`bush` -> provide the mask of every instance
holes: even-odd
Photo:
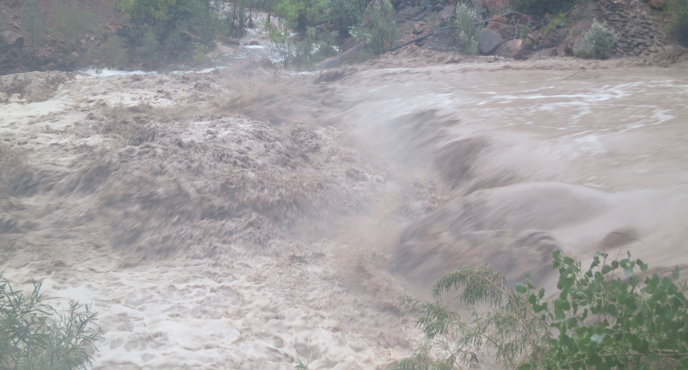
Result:
[[[93,343],[100,335],[100,329],[94,326],[97,314],[90,311],[90,306],[71,302],[68,310],[59,315],[51,306],[42,303],[43,297],[40,293],[41,283],[34,284],[33,292],[28,296],[24,296],[21,291],[13,291],[8,281],[0,275],[0,368],[10,370],[65,370],[84,368],[91,364],[92,359],[88,353]]]
[[[530,14],[539,15],[543,15],[546,13],[556,14],[561,12],[565,12],[571,9],[580,0],[510,0],[511,5],[515,10]]]
[[[688,306],[684,292],[687,284],[679,283],[678,269],[674,270],[671,278],[660,278],[657,274],[640,278],[635,273],[647,274],[648,266],[640,260],[632,260],[630,253],[623,259],[610,260],[606,253],[598,253],[587,271],[582,270],[580,263],[555,250],[553,267],[559,271],[558,293],[553,301],[547,300],[545,290],[535,288],[526,275],[526,284],[517,284],[515,290],[509,289],[503,276],[484,267],[465,267],[441,278],[433,287],[434,302],[419,301],[407,296],[401,297],[418,316],[418,325],[424,333],[424,343],[412,357],[401,362],[395,369],[457,369],[466,364],[477,363],[480,349],[492,350],[500,363],[505,367],[516,370],[545,369],[610,369],[688,369]],[[442,303],[442,295],[462,288],[459,300],[473,312],[471,318],[465,319]],[[480,311],[475,308],[476,303],[486,304],[490,309]]]
[[[478,50],[478,38],[481,27],[477,23],[477,13],[473,8],[469,8],[466,4],[462,3],[457,5],[454,25],[457,29],[457,42],[459,50],[464,54],[473,55],[477,54]]]
[[[688,46],[688,0],[670,0],[668,3],[669,25],[668,32],[685,46]]]
[[[211,6],[210,0],[117,0],[116,4],[119,11],[132,21],[133,27],[129,28],[123,28],[119,35],[127,40],[129,47],[136,51],[143,59],[155,60],[162,55],[176,59],[191,58],[198,43],[209,46],[219,28],[219,18],[217,13]]]
[[[317,63],[337,53],[333,46],[337,35],[336,31],[329,34],[325,34],[319,33],[317,29],[313,27],[308,27],[304,38],[300,41],[293,38],[288,30],[281,31],[271,30],[270,35],[271,40],[280,53],[286,65],[291,64],[295,65],[298,69],[313,69]]]
[[[56,19],[54,27],[54,32],[58,40],[63,43],[63,47],[69,51],[79,48],[78,39],[82,34],[93,32],[97,29],[98,24],[94,14],[90,11],[80,6],[76,0],[67,0],[56,7]]]
[[[605,24],[599,23],[595,20],[594,20],[590,30],[585,35],[580,45],[580,49],[576,50],[577,56],[589,58],[598,58],[603,59],[609,57],[610,54],[614,45],[618,39],[618,35],[607,28]]]
[[[22,15],[23,15],[21,28],[27,35],[27,37],[31,44],[32,48],[40,45],[45,31],[45,18],[38,7],[36,0],[27,0],[22,6]]]
[[[345,38],[349,36],[349,30],[354,26],[359,24],[370,2],[369,0],[328,0],[328,11],[331,17],[336,21],[341,38]]]
[[[102,45],[104,61],[104,64],[109,67],[115,68],[124,67],[126,64],[127,58],[126,56],[127,50],[125,41],[120,37],[116,35],[110,35],[107,39]]]
[[[287,20],[290,26],[300,32],[306,31],[306,28],[313,25],[319,20],[321,20],[327,8],[327,0],[281,0],[276,7],[276,11]]]
[[[370,46],[374,54],[381,54],[390,49],[394,44],[396,37],[396,25],[394,21],[395,12],[393,6],[388,0],[382,1],[375,1],[374,5],[369,7],[364,14],[362,24],[351,28],[351,34],[358,42],[362,42]]]

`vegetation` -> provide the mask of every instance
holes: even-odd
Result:
[[[289,30],[278,31],[273,29],[270,33],[271,40],[280,53],[286,65],[292,64],[301,69],[313,69],[317,63],[336,54],[336,50],[333,45],[337,36],[337,31],[327,34],[320,33],[313,27],[308,27],[305,36],[302,40],[297,40],[291,36]]]
[[[377,1],[368,8],[363,16],[363,20],[360,26],[356,26],[351,29],[352,36],[358,41],[369,45],[374,54],[380,54],[392,48],[396,37],[396,25],[394,21],[394,8],[388,0]]]
[[[492,352],[501,365],[514,370],[548,369],[610,369],[685,369],[688,365],[688,307],[685,295],[686,283],[679,283],[678,269],[674,270],[672,277],[660,278],[657,274],[647,275],[648,266],[640,260],[632,260],[629,252],[626,258],[611,260],[606,253],[597,253],[588,270],[583,270],[580,263],[556,250],[553,267],[559,271],[558,294],[553,300],[547,299],[545,290],[536,288],[526,275],[526,284],[517,284],[515,290],[509,289],[503,276],[484,267],[464,267],[441,278],[433,287],[434,302],[419,301],[405,295],[401,298],[418,316],[418,325],[424,333],[423,345],[409,358],[401,362],[395,369],[458,369],[476,363],[483,352]],[[470,318],[462,317],[442,302],[443,295],[458,290],[460,303],[473,312]],[[477,305],[487,306],[478,310]]]
[[[539,15],[543,15],[546,13],[556,14],[561,12],[565,12],[571,9],[579,0],[510,0],[511,5],[514,9],[525,13]]]
[[[79,49],[78,40],[79,36],[88,33],[92,33],[96,31],[98,26],[95,16],[91,11],[80,6],[76,0],[65,0],[57,6],[56,13],[56,19],[54,29],[54,33],[56,37],[62,44],[65,50],[71,51]]]
[[[30,42],[33,49],[41,43],[45,30],[45,19],[39,8],[36,0],[27,0],[22,6],[22,12],[23,16],[22,23],[22,30],[27,34],[27,38]]]
[[[549,20],[549,22],[542,28],[542,32],[543,36],[547,37],[553,33],[557,28],[562,28],[567,26],[573,23],[576,19],[568,12],[560,12]]]
[[[277,12],[288,21],[289,25],[299,32],[306,31],[307,27],[312,26],[319,20],[322,20],[327,9],[327,0],[281,0],[276,7]]]
[[[131,20],[133,27],[122,30],[119,36],[124,38],[127,44],[139,57],[151,60],[162,55],[175,59],[191,58],[197,44],[209,45],[219,30],[219,18],[218,13],[211,5],[210,0],[117,0],[117,9],[124,15]]]
[[[685,46],[688,46],[688,0],[669,0],[667,6],[669,17],[669,33],[674,36],[677,40]]]
[[[20,291],[14,291],[8,281],[0,275],[0,368],[10,370],[68,370],[80,368],[86,369],[91,363],[92,359],[88,351],[93,347],[93,343],[100,335],[100,329],[94,325],[97,315],[90,310],[90,306],[71,302],[68,309],[60,314],[50,306],[43,303],[44,297],[40,293],[41,283],[35,283],[32,293],[27,296]]]
[[[607,58],[611,52],[614,45],[618,39],[618,35],[606,27],[607,26],[594,20],[590,30],[585,34],[580,46],[580,49],[575,51],[578,56],[590,58]]]
[[[353,27],[359,25],[370,2],[369,0],[328,0],[328,11],[329,13],[336,23],[338,28],[340,37],[344,38],[350,35],[349,31]]]
[[[457,30],[457,42],[459,50],[464,54],[473,55],[477,54],[478,50],[478,39],[480,31],[480,26],[477,21],[477,13],[474,9],[469,7],[463,3],[457,4],[456,12],[456,16],[454,21],[454,25]]]

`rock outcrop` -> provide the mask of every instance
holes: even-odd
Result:
[[[50,72],[35,72],[15,74],[0,76],[0,92],[10,96],[18,93],[24,99],[29,102],[38,102],[50,99],[55,93],[61,84],[73,78],[73,75],[63,72],[52,71]]]
[[[601,0],[600,2],[604,11],[604,17],[606,22],[610,28],[619,34],[619,39],[614,49],[615,56],[647,56],[663,50],[668,43],[661,27],[661,22],[652,15],[652,11],[649,5],[639,0]]]

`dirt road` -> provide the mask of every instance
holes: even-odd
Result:
[[[598,62],[559,60],[523,63],[498,61],[464,64],[404,63],[389,58],[364,66],[318,74],[297,74],[276,70],[226,70],[202,74],[71,76],[47,102],[0,105],[0,270],[19,286],[40,278],[54,305],[64,305],[67,298],[94,303],[104,335],[94,355],[97,369],[290,369],[298,358],[309,362],[311,369],[384,369],[410,353],[419,337],[407,312],[398,306],[394,295],[403,291],[420,292],[441,274],[466,263],[488,263],[516,280],[530,270],[542,284],[551,285],[549,253],[557,247],[578,258],[588,258],[597,249],[632,251],[658,270],[687,265],[683,252],[688,212],[688,166],[686,162],[688,75],[685,68],[630,67],[618,61]]]

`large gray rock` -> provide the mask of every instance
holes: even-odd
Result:
[[[487,24],[486,28],[495,32],[499,34],[502,38],[507,40],[515,38],[516,34],[516,27],[512,25],[505,24],[500,22],[491,21]]]
[[[342,67],[343,64],[350,62],[356,59],[359,55],[361,53],[366,50],[366,45],[358,45],[338,55],[328,59],[324,61],[317,65],[317,69],[321,70],[324,69],[337,68]]]
[[[36,102],[48,100],[54,95],[61,84],[73,78],[73,75],[67,73],[54,71],[48,72],[34,72],[14,74],[4,76],[0,76],[0,92],[4,93],[8,95],[19,94],[25,99],[30,102]]]
[[[0,32],[0,48],[11,47],[22,48],[24,43],[24,38],[21,34],[11,31]]]
[[[489,55],[502,43],[503,39],[499,34],[489,29],[483,29],[480,34],[478,42],[478,47],[480,54],[485,55]]]
[[[518,40],[511,40],[504,43],[497,48],[494,54],[501,57],[507,58],[522,59],[522,53],[524,44],[523,40],[516,39]]]

